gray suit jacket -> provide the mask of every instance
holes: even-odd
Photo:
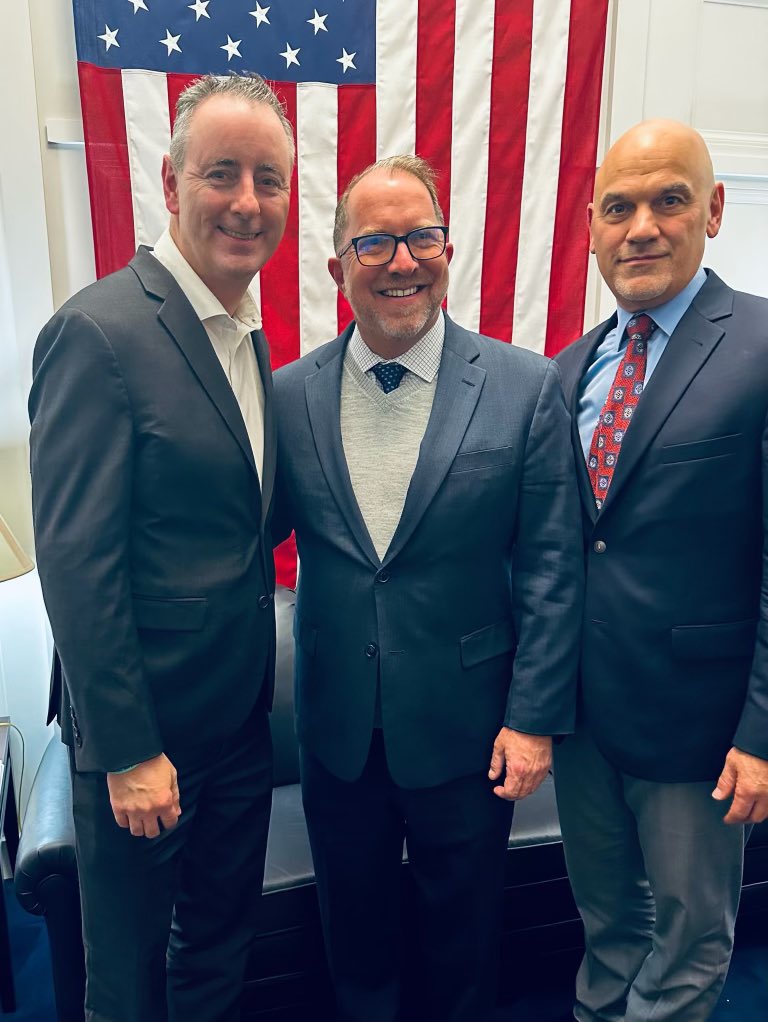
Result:
[[[627,773],[658,781],[715,780],[731,745],[768,759],[768,418],[768,301],[730,289],[710,270],[708,278],[674,332],[636,408],[602,512],[596,512],[575,422],[580,380],[613,320],[604,322],[557,356],[572,417],[588,567],[582,661],[582,698],[585,721],[605,755]]]
[[[274,638],[273,572],[268,519],[276,463],[269,356],[263,334],[253,336],[266,396],[264,480],[260,484],[245,426],[236,400],[203,327],[172,275],[145,249],[140,249],[128,267],[84,289],[61,308],[41,332],[34,353],[34,380],[30,396],[32,481],[36,545],[41,581],[57,651],[51,696],[51,713],[58,713],[79,770],[115,770],[165,752],[178,764],[236,730],[247,718],[264,683],[271,683]]]
[[[399,525],[383,562],[379,561],[352,491],[340,432],[340,387],[344,350],[352,330],[274,375],[278,428],[278,501],[281,534],[295,526],[301,563],[296,611],[298,732],[302,744],[336,775],[351,781],[363,771],[371,738],[377,682],[380,678],[383,733],[391,776],[403,787],[427,787],[488,768],[493,739],[502,725],[544,735],[568,732],[573,726],[577,640],[581,617],[581,563],[578,504],[569,429],[556,366],[537,355],[467,331],[447,319],[445,345],[431,414]]]

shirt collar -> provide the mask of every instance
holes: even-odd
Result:
[[[689,283],[674,297],[665,303],[655,308],[647,310],[647,314],[652,318],[657,328],[670,337],[701,288],[707,279],[706,272],[700,267]],[[637,314],[618,307],[617,312],[618,319],[617,326],[617,344],[623,344],[626,340],[625,332],[627,324]]]
[[[190,265],[181,253],[173,239],[167,227],[153,248],[152,253],[158,260],[173,276],[189,301],[198,318],[204,323],[217,317],[224,317],[230,322],[235,321],[249,331],[260,329],[262,324],[260,313],[250,289],[246,293],[231,316]]]
[[[371,350],[364,341],[356,323],[348,346],[349,352],[362,372],[368,372],[376,363],[391,361],[397,362],[425,381],[431,383],[438,373],[445,338],[445,321],[442,311],[435,323],[413,347],[396,359],[386,360]]]

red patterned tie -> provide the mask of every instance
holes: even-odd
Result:
[[[656,325],[646,313],[634,316],[628,323],[626,329],[628,340],[623,356],[594,431],[587,464],[590,479],[598,510],[602,508],[618,459],[622,442],[643,389],[647,362],[647,342]]]

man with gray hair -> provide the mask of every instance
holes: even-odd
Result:
[[[171,224],[152,251],[142,246],[126,268],[90,286],[65,304],[42,331],[36,347],[30,405],[34,517],[40,574],[56,647],[51,704],[70,752],[87,977],[85,1013],[88,1022],[222,1022],[239,1018],[240,991],[261,891],[271,798],[271,750],[267,718],[274,660],[273,566],[268,524],[275,465],[275,442],[269,353],[249,284],[279,244],[286,224],[294,151],[291,130],[277,98],[259,77],[202,78],[180,96],[170,152],[163,160],[162,181]]]
[[[351,181],[339,203],[330,271],[356,318],[341,336],[275,374],[279,461],[275,532],[295,528],[301,563],[296,609],[297,714],[304,802],[330,967],[342,1022],[393,1022],[397,1019],[485,1022],[493,1008],[504,863],[514,800],[534,792],[551,763],[551,736],[572,730],[581,592],[580,532],[569,424],[556,367],[541,356],[462,329],[442,312],[452,254],[430,167],[415,156],[397,156],[380,161]],[[418,897],[418,943],[424,959],[422,996],[401,997],[400,877],[404,838]]]

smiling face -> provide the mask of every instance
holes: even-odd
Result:
[[[628,132],[611,148],[596,177],[594,201],[588,207],[592,253],[596,255],[600,271],[620,306],[628,311],[649,310],[671,300],[687,285],[701,265],[706,237],[714,238],[720,230],[724,198],[723,184],[715,184],[710,157],[701,136],[691,128],[667,120],[642,123]]]
[[[329,261],[329,271],[351,306],[362,337],[371,350],[388,359],[396,358],[412,347],[436,322],[448,285],[448,265],[454,252],[450,242],[440,257],[426,261],[414,260],[404,243],[400,243],[392,260],[385,265],[371,267],[360,265],[352,247],[341,257],[332,257]],[[403,171],[375,170],[366,175],[352,188],[348,198],[348,221],[339,251],[349,245],[350,238],[381,232],[402,236],[418,228],[439,224],[428,190],[418,178]]]
[[[162,174],[166,206],[171,214],[170,232],[182,255],[231,315],[241,300],[252,278],[272,255],[283,235],[288,214],[292,165],[289,143],[278,117],[267,105],[223,95],[205,99],[192,114],[183,168],[174,168],[169,156],[164,157]]]

